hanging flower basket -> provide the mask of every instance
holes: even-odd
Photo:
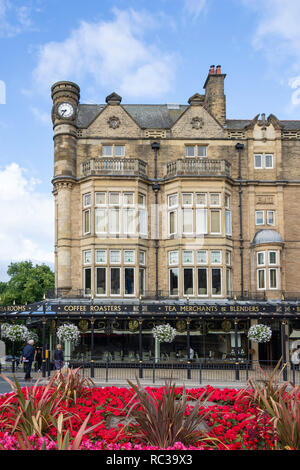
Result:
[[[2,337],[13,342],[23,341],[24,342],[28,340],[28,337],[29,331],[27,327],[23,325],[13,324],[15,325],[8,325],[4,327],[4,332],[3,329],[3,324],[2,326],[1,333]]]
[[[176,329],[170,326],[172,325],[169,324],[165,324],[161,325],[155,326],[152,332],[155,339],[159,342],[164,342],[171,343],[174,339],[176,335]]]
[[[266,325],[262,324],[259,324],[251,326],[248,332],[248,339],[255,342],[260,343],[264,343],[269,342],[272,336],[272,332],[271,328]]]
[[[64,324],[58,328],[57,333],[58,340],[62,342],[65,341],[69,342],[76,343],[79,341],[80,335],[80,331],[76,325],[72,324]]]

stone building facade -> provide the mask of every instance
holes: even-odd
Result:
[[[53,192],[55,199],[55,265],[56,289],[64,296],[129,302],[133,299],[168,299],[174,301],[221,303],[227,299],[254,301],[293,299],[299,291],[300,225],[298,221],[300,193],[300,121],[283,121],[272,115],[259,114],[252,119],[230,119],[226,118],[225,75],[219,66],[211,66],[204,87],[204,94],[193,94],[185,105],[174,104],[148,105],[122,104],[122,98],[116,93],[107,96],[104,104],[80,104],[80,88],[74,83],[63,81],[52,85],[54,144],[54,167]]]

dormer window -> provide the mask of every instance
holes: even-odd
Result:
[[[197,145],[187,145],[185,148],[185,156],[188,157],[206,157],[207,155],[207,146]]]

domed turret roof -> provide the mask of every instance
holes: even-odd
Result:
[[[251,244],[253,245],[266,244],[283,244],[283,240],[281,236],[277,231],[270,229],[263,229],[258,231],[255,235]]]

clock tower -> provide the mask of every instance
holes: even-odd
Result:
[[[54,84],[51,89],[51,93],[53,102],[52,112],[52,116],[54,135],[54,164],[53,193],[55,197],[55,263],[56,287],[66,294],[72,289],[72,262],[71,258],[72,242],[72,229],[71,216],[72,200],[76,186],[77,132],[76,123],[77,111],[80,95],[80,89],[74,82],[62,81]]]

